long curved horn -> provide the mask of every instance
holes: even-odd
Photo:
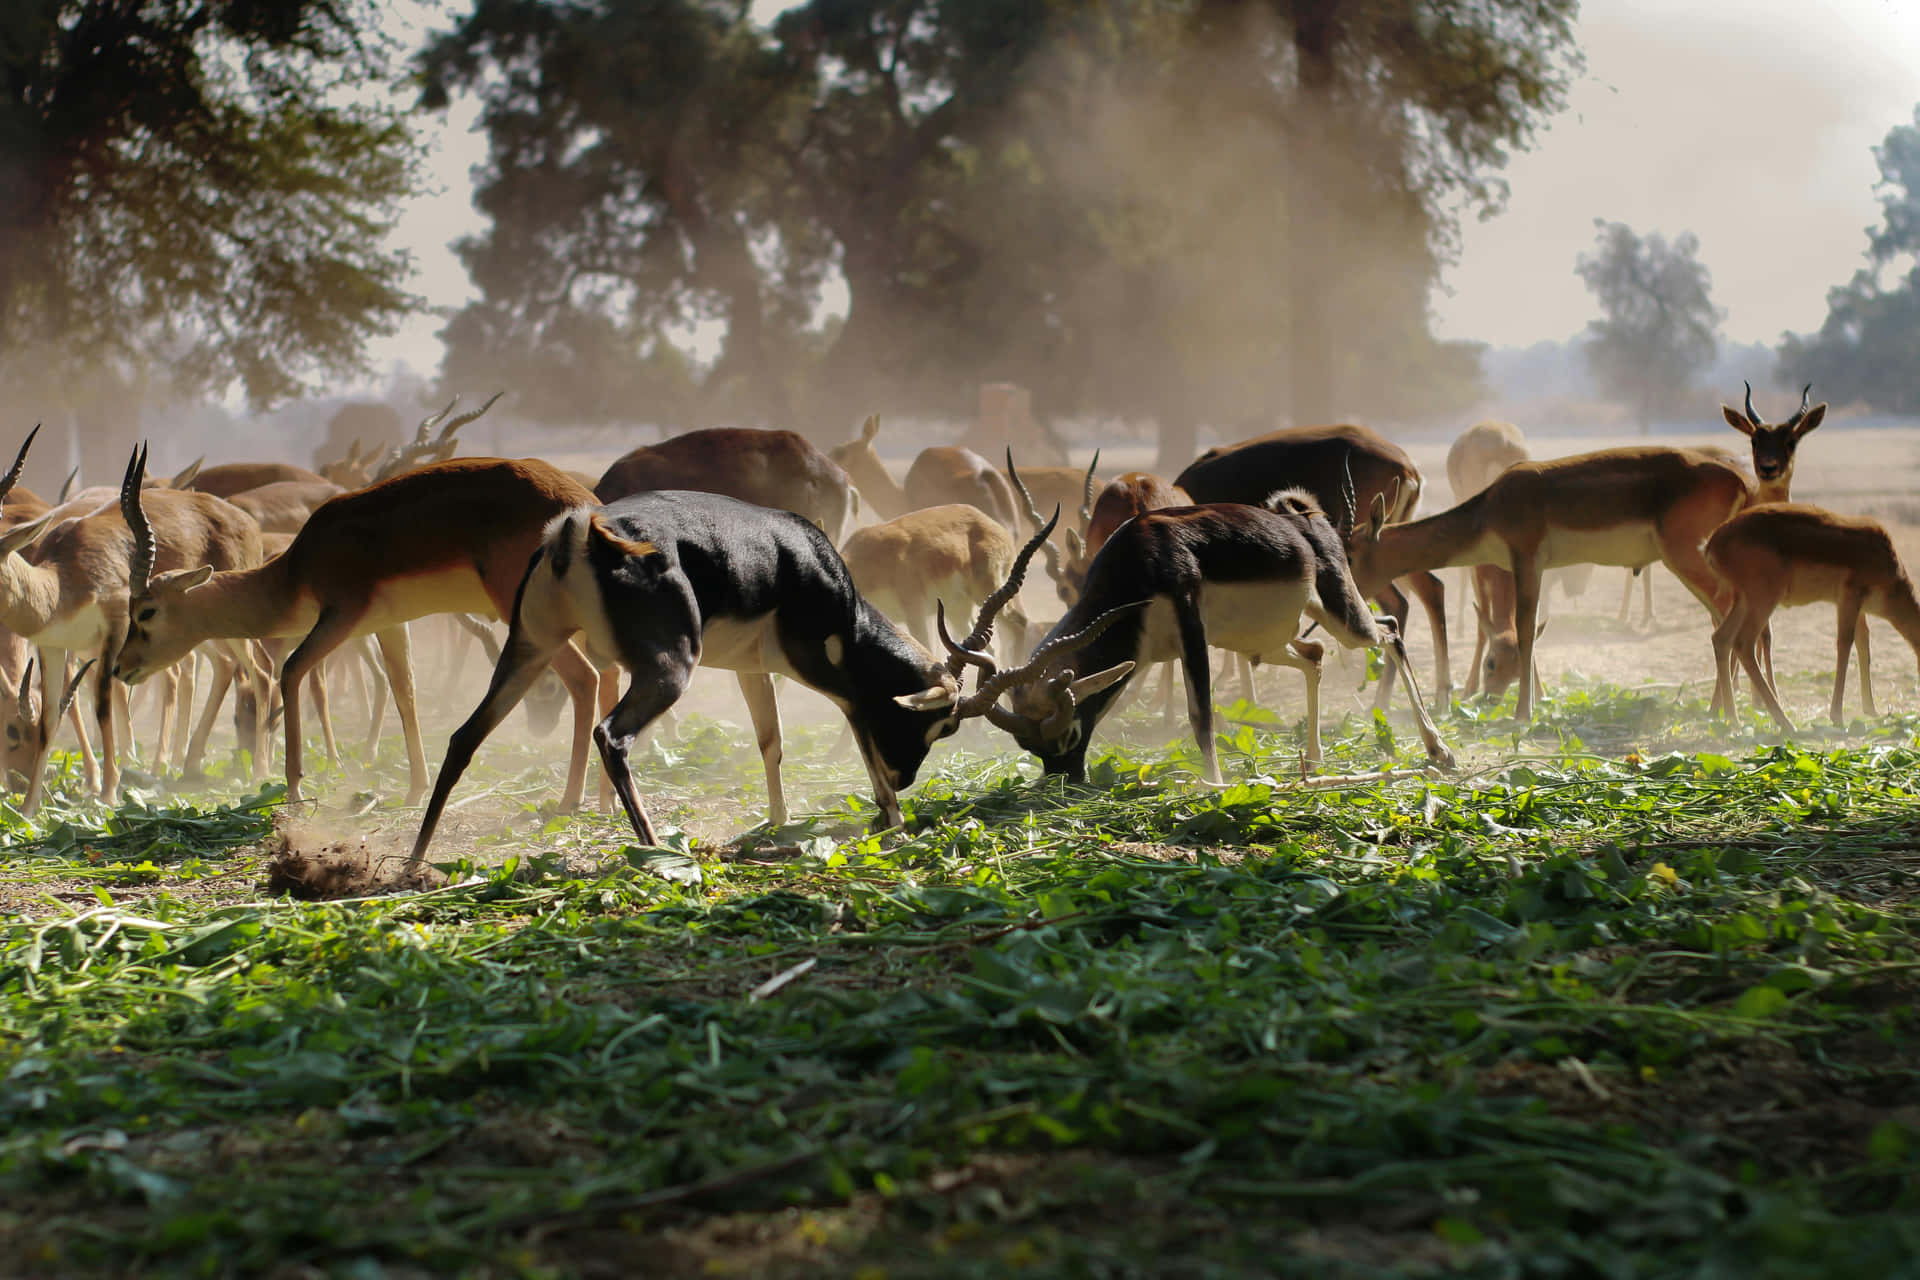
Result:
[[[65,715],[72,704],[82,679],[98,659],[90,658],[79,666],[61,697],[56,713],[49,718],[49,727]]]
[[[1749,423],[1757,427],[1764,424],[1754,410],[1751,399],[1751,389],[1750,382],[1743,381],[1745,392],[1744,412]]]
[[[134,535],[134,551],[129,574],[131,593],[136,596],[144,594],[150,582],[155,553],[155,537],[141,505],[141,487],[147,460],[147,446],[143,443],[133,453],[121,490],[120,503],[123,516]]]
[[[1020,666],[999,671],[980,681],[974,693],[961,699],[957,706],[957,714],[962,717],[986,715],[1003,693],[1014,687],[1047,678],[1045,663],[1049,658],[1066,656],[1086,647],[1122,618],[1147,607],[1150,602],[1142,600],[1107,610],[1079,631],[1045,641]],[[1068,684],[1073,676],[1068,672]]]
[[[1095,474],[1101,451],[1096,449],[1090,462],[1083,483],[1083,500],[1080,508],[1081,526],[1081,535],[1084,540],[1089,532],[1095,493]]]
[[[1340,529],[1343,542],[1349,539],[1357,525],[1357,497],[1351,472],[1352,449],[1349,445],[1343,460],[1343,474],[1342,495],[1344,506]]]
[[[34,677],[38,654],[30,653],[24,668],[17,696],[17,714],[23,719],[29,718],[26,711],[31,694],[31,688]]]
[[[10,494],[17,483],[23,470],[25,458],[42,424],[36,424],[23,443],[14,462],[0,483],[0,504],[4,504],[5,497]]]
[[[63,484],[59,493],[57,505],[66,503],[71,498],[76,486],[79,468],[77,464],[70,472]]]
[[[498,391],[476,410],[453,418],[442,427],[434,441],[435,446],[449,444],[455,432],[465,425],[481,417],[504,395],[504,391]]]
[[[1029,492],[1018,475],[1009,446],[1005,449],[1008,475],[1022,502],[1027,517],[1036,528],[1043,524]],[[1062,576],[1062,568],[1058,549],[1043,535],[1039,543],[1045,554],[1046,568],[1050,577],[1059,582]],[[1051,531],[1060,516],[1057,506],[1053,520],[1046,522],[1046,528]]]
[[[936,598],[936,624],[937,634],[951,655],[948,665],[950,673],[957,677],[965,666],[971,665],[980,669],[989,677],[997,671],[997,665],[990,655],[965,648],[953,640],[946,621],[943,599]]]
[[[417,425],[415,443],[426,443],[429,439],[432,428],[450,415],[458,403],[459,398],[457,393],[442,410],[424,419]]]

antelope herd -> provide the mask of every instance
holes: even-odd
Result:
[[[534,688],[549,723],[566,700],[575,713],[563,808],[581,803],[591,742],[603,763],[601,804],[617,799],[642,841],[655,835],[628,761],[632,745],[679,700],[700,665],[735,672],[763,757],[771,821],[786,821],[776,674],[820,692],[844,713],[885,826],[900,822],[899,798],[935,742],[976,717],[1004,731],[1052,772],[1082,781],[1092,735],[1141,668],[1179,661],[1205,777],[1218,783],[1210,648],[1299,670],[1305,681],[1304,765],[1319,763],[1320,641],[1386,650],[1379,706],[1402,676],[1431,765],[1452,768],[1402,645],[1411,595],[1421,600],[1433,638],[1437,701],[1451,701],[1443,568],[1469,567],[1476,637],[1467,695],[1517,688],[1516,717],[1527,721],[1541,692],[1535,655],[1549,570],[1665,563],[1713,618],[1714,713],[1733,714],[1735,662],[1780,728],[1792,730],[1773,681],[1769,620],[1776,608],[1830,600],[1838,609],[1832,717],[1840,719],[1847,663],[1857,645],[1863,706],[1873,715],[1866,614],[1883,617],[1920,653],[1920,602],[1883,526],[1788,500],[1796,450],[1828,408],[1807,403],[1778,425],[1755,414],[1751,392],[1725,420],[1749,439],[1751,472],[1721,449],[1638,446],[1537,460],[1511,424],[1479,423],[1461,435],[1446,459],[1454,506],[1417,518],[1425,481],[1404,450],[1360,425],[1290,428],[1208,451],[1174,478],[1063,467],[999,467],[964,447],[925,448],[897,483],[878,455],[879,418],[826,453],[791,431],[699,430],[630,451],[595,478],[532,459],[455,457],[457,430],[489,409],[427,417],[413,440],[382,456],[352,450],[317,473],[282,463],[226,462],[155,481],[137,449],[120,486],[41,500],[18,483],[38,427],[0,483],[0,697],[7,771],[29,814],[42,800],[56,728],[70,718],[89,788],[115,799],[130,688],[151,681],[161,690],[157,763],[196,773],[228,692],[257,776],[268,767],[268,727],[279,718],[288,795],[303,790],[303,698],[312,700],[337,763],[326,672],[360,681],[374,737],[390,690],[410,763],[409,805],[429,792],[408,623],[448,614],[498,655],[485,698],[453,735],[413,847],[423,857],[456,783],[484,741]],[[1036,554],[1065,613],[1052,625],[1030,623],[1019,593]],[[196,655],[213,678],[194,718]],[[974,618],[963,641],[949,632],[948,610]],[[90,671],[92,717],[72,705]],[[507,624],[500,644],[474,615]]]

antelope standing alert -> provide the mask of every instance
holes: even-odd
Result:
[[[1198,503],[1263,504],[1273,492],[1294,486],[1307,491],[1322,511],[1333,513],[1341,527],[1351,527],[1377,499],[1384,502],[1393,521],[1408,519],[1417,506],[1424,481],[1406,452],[1363,425],[1287,427],[1231,445],[1210,449],[1175,478],[1174,484]],[[1444,587],[1431,572],[1414,570],[1405,573],[1405,587],[1420,599],[1433,632],[1435,655],[1435,699],[1444,706],[1451,697]],[[1376,576],[1356,562],[1351,568],[1363,595],[1380,601],[1404,638],[1410,605],[1397,579],[1404,575]],[[1389,665],[1376,693],[1376,707],[1390,703],[1395,668]]]
[[[1796,728],[1781,704],[1769,669],[1760,661],[1760,641],[1776,608],[1828,602],[1836,605],[1836,663],[1829,715],[1836,724],[1843,723],[1845,677],[1851,648],[1858,644],[1861,697],[1865,714],[1876,716],[1870,673],[1870,648],[1863,614],[1884,617],[1920,655],[1920,608],[1912,581],[1885,527],[1873,519],[1840,515],[1815,506],[1786,502],[1757,505],[1738,513],[1715,530],[1705,546],[1706,560],[1732,593],[1731,606],[1713,633],[1717,681],[1711,710],[1730,718],[1734,711],[1732,660],[1737,657],[1752,681],[1757,698],[1785,733]]]
[[[785,822],[786,808],[780,782],[781,737],[771,675],[784,674],[828,696],[846,715],[871,779],[881,828],[901,823],[898,790],[912,782],[931,745],[970,716],[985,714],[999,692],[1023,676],[1016,670],[964,696],[960,681],[967,665],[992,665],[977,652],[990,640],[995,614],[1016,595],[1038,540],[1021,550],[1007,582],[984,603],[965,650],[943,665],[862,598],[832,544],[816,526],[798,516],[711,494],[669,490],[643,494],[603,507],[581,506],[553,519],[520,588],[502,655],[481,705],[453,734],[412,854],[423,858],[449,794],[478,748],[518,702],[548,659],[581,632],[594,655],[613,659],[630,674],[626,692],[593,732],[604,766],[638,839],[654,844],[655,832],[632,778],[626,755],[636,738],[682,694],[697,666],[735,670],[750,710],[766,771],[771,821]]]
[[[1737,466],[1700,450],[1643,446],[1608,450],[1513,465],[1478,494],[1440,514],[1409,523],[1390,524],[1385,498],[1375,497],[1368,522],[1350,535],[1349,551],[1357,579],[1378,581],[1418,570],[1485,564],[1511,569],[1516,579],[1516,625],[1520,649],[1517,718],[1530,719],[1535,692],[1531,676],[1543,571],[1574,563],[1632,566],[1660,559],[1694,592],[1717,622],[1724,615],[1728,594],[1705,561],[1702,548],[1710,532],[1752,501],[1752,485]]]
[[[744,428],[710,428],[684,433],[652,445],[635,448],[610,465],[592,490],[602,504],[653,490],[685,490],[715,493],[773,509],[793,511],[812,521],[837,543],[855,506],[850,478],[842,468],[803,437],[791,431]]]
[[[1041,759],[1045,772],[1083,781],[1090,735],[1137,667],[1179,658],[1185,671],[1191,724],[1210,783],[1220,779],[1212,728],[1209,644],[1301,670],[1307,687],[1307,760],[1320,759],[1318,690],[1322,646],[1297,636],[1304,615],[1348,647],[1383,645],[1405,672],[1428,758],[1449,769],[1453,763],[1427,713],[1394,627],[1373,618],[1350,572],[1338,532],[1303,490],[1273,494],[1273,507],[1220,503],[1147,511],[1121,526],[1092,561],[1081,597],[1036,649],[1015,688],[1011,706],[991,706],[987,717]],[[1078,664],[1100,674],[1077,677],[1062,637],[1091,632],[1100,621],[1109,624],[1084,645]]]
[[[406,621],[452,611],[510,617],[516,589],[549,519],[592,500],[590,492],[542,461],[466,458],[428,464],[332,499],[317,510],[281,555],[256,568],[219,571],[209,564],[135,579],[132,619],[115,671],[131,685],[212,638],[301,637],[280,671],[288,796],[300,798],[303,769],[300,690],[303,679],[334,650],[357,634],[375,634],[408,744],[411,804],[427,790],[427,766],[419,734]],[[597,676],[575,647],[563,644],[551,656],[575,703],[575,733],[563,805],[577,807],[583,788]],[[128,524],[143,525],[147,496],[136,491],[124,505]]]

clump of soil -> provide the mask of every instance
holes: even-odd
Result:
[[[445,883],[445,875],[425,862],[409,867],[406,853],[370,846],[366,836],[318,830],[314,825],[281,818],[277,823],[266,867],[268,893],[313,901],[335,900],[433,888]]]

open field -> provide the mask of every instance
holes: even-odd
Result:
[[[681,730],[635,754],[666,847],[641,850],[610,817],[553,815],[563,748],[503,728],[461,786],[435,849],[448,881],[424,892],[341,902],[305,902],[269,891],[289,849],[398,854],[414,833],[397,736],[342,774],[314,766],[321,801],[289,813],[226,766],[205,793],[140,790],[114,814],[79,796],[73,767],[38,824],[0,808],[0,1274],[985,1276],[1068,1275],[1896,1276],[1919,1258],[1920,991],[1920,693],[1911,652],[1884,626],[1875,632],[1881,720],[1825,726],[1833,614],[1812,608],[1776,618],[1776,666],[1802,733],[1788,744],[1743,701],[1734,727],[1705,719],[1712,669],[1705,612],[1661,570],[1652,627],[1615,622],[1622,571],[1601,569],[1583,600],[1559,602],[1541,650],[1549,698],[1527,727],[1501,709],[1456,705],[1440,724],[1462,761],[1458,775],[1300,790],[1297,678],[1263,671],[1260,706],[1229,705],[1219,791],[1199,784],[1192,744],[1144,704],[1102,729],[1087,790],[1042,785],[1000,737],[974,728],[934,750],[900,832],[870,837],[864,776],[817,697],[786,689],[788,828],[764,829],[760,766],[730,677],[701,674]],[[1920,437],[1826,427],[1807,442],[1795,492],[1899,520]],[[1405,713],[1377,722],[1353,691],[1358,665],[1327,674],[1327,774],[1419,765]],[[479,670],[450,690],[425,662],[430,755],[477,697]],[[1420,677],[1430,679],[1426,625],[1411,631]]]

